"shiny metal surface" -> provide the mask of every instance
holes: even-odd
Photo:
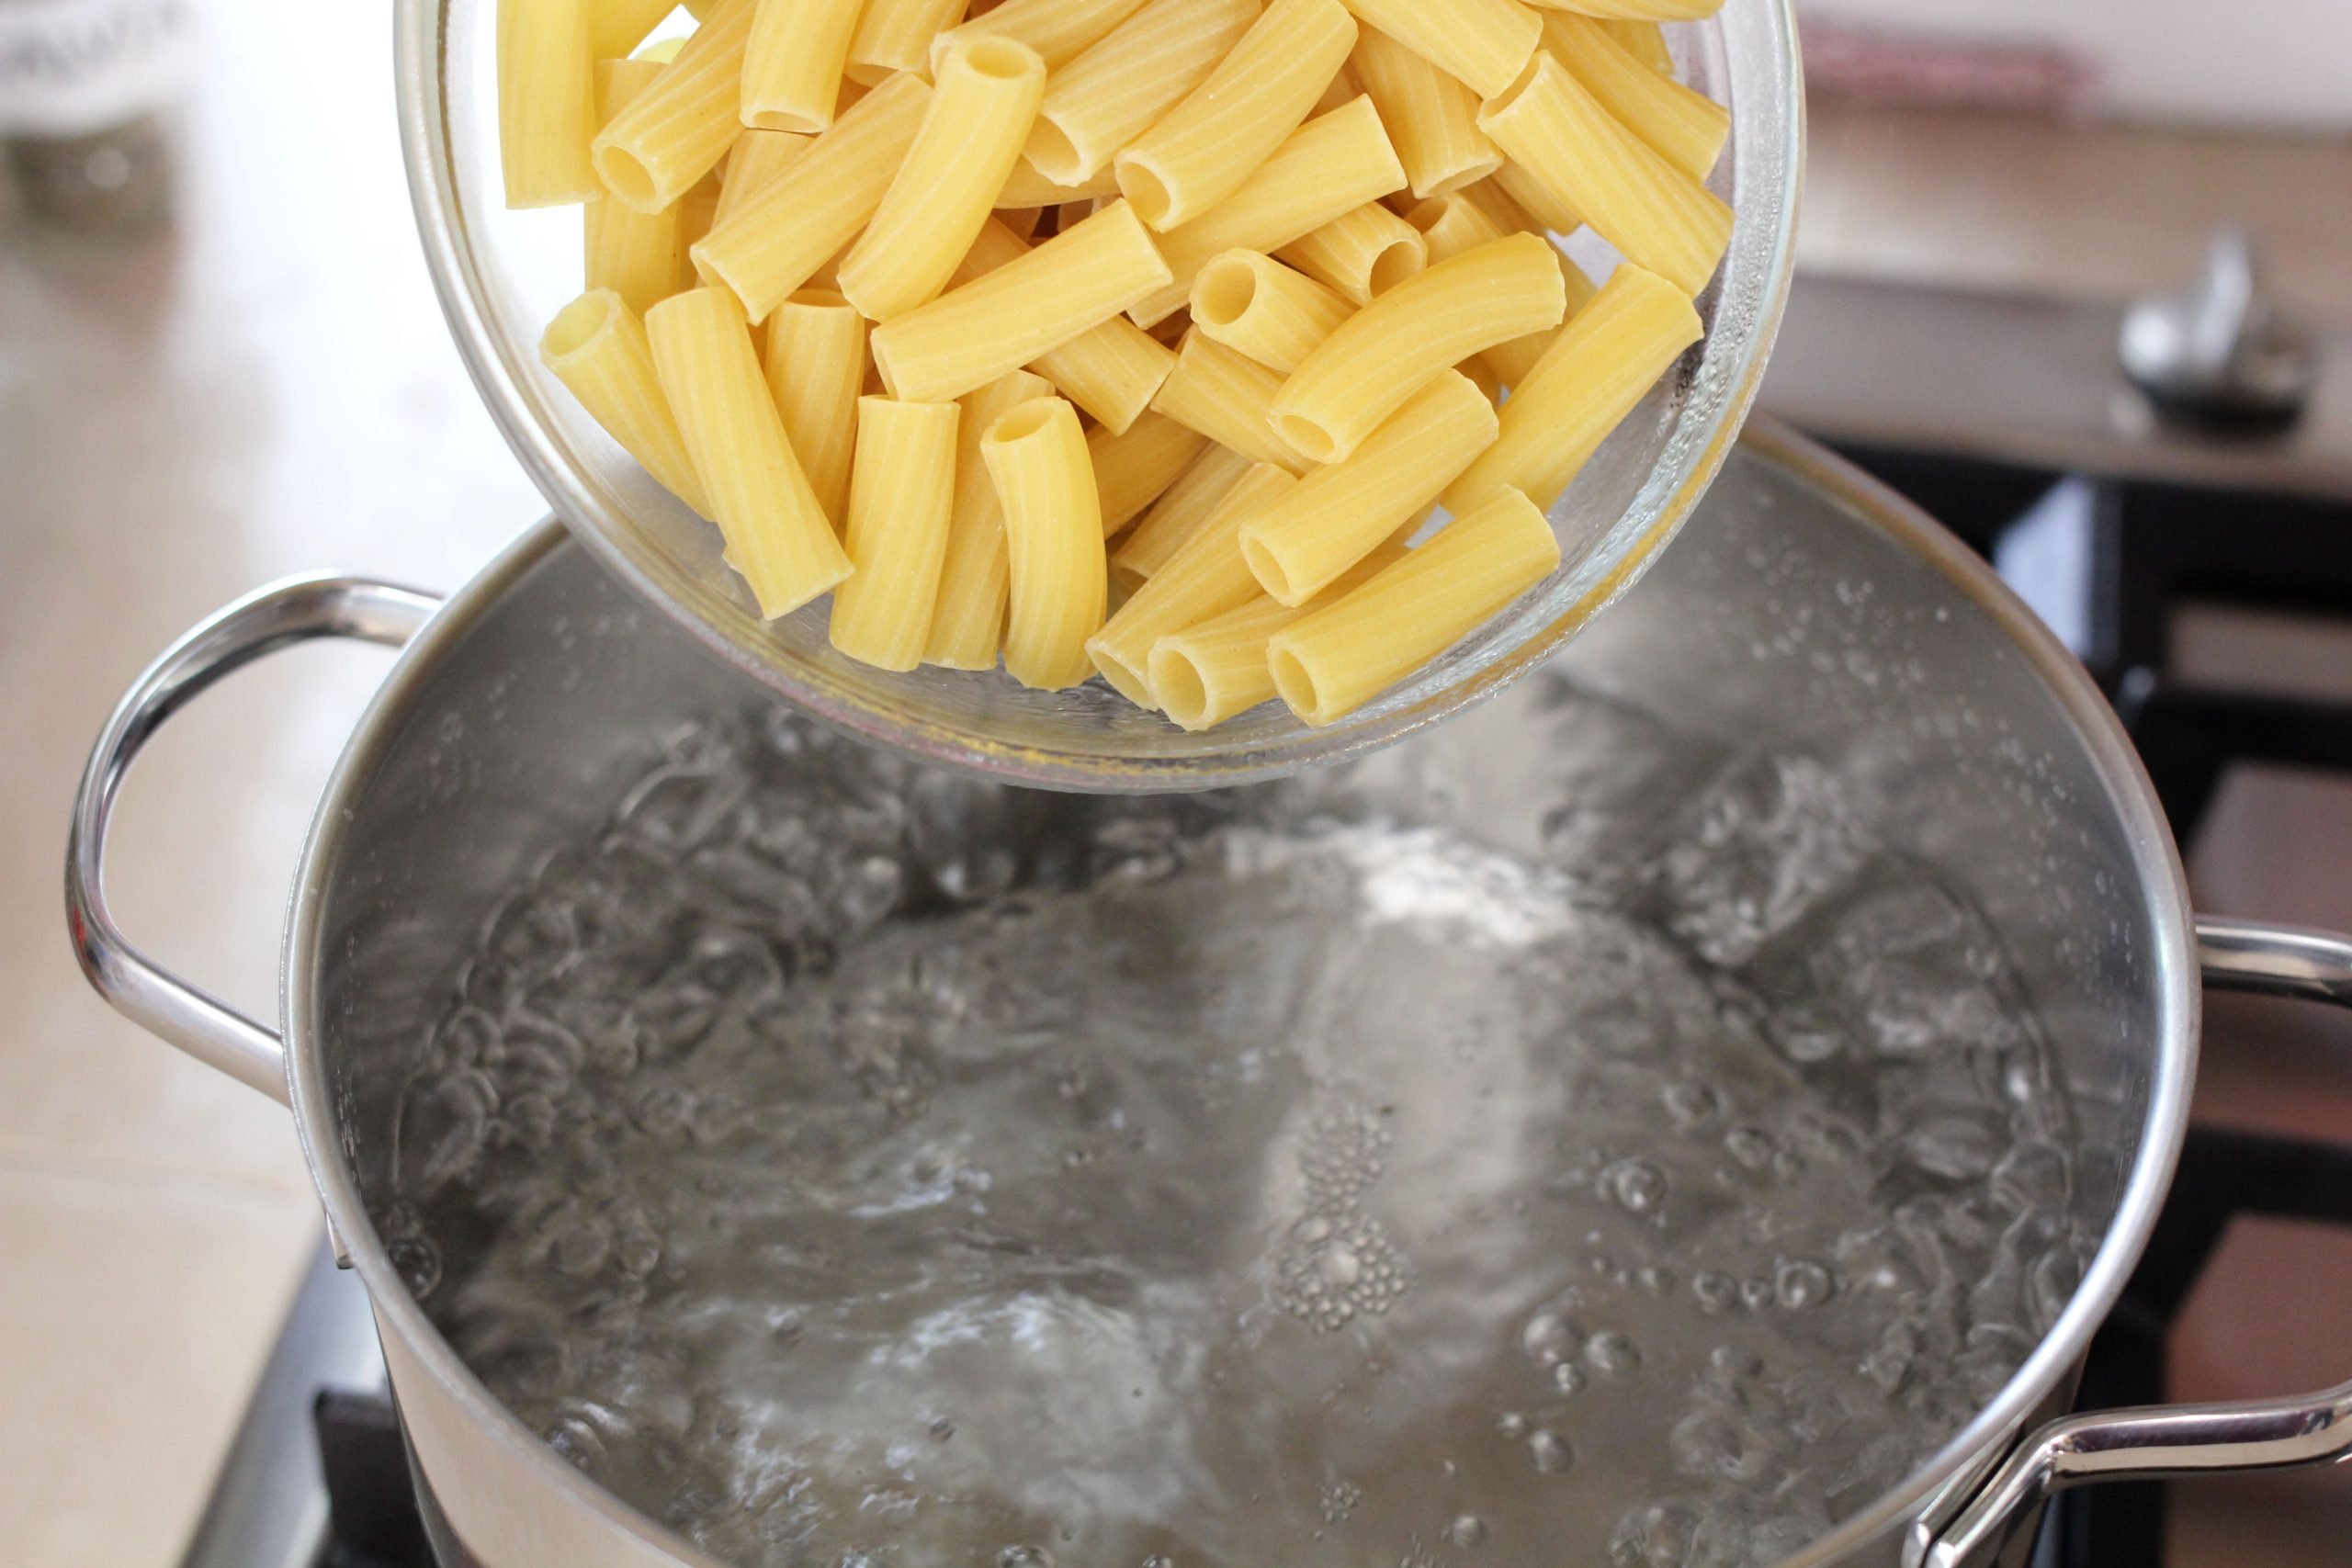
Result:
[[[2299,414],[2311,395],[2316,372],[2310,334],[2298,323],[2282,316],[2262,290],[2253,236],[2242,226],[2227,224],[2212,234],[2199,277],[2179,293],[2140,299],[2126,312],[2120,335],[2119,356],[2125,373],[2171,416],[2227,425],[2250,420],[2285,422]]]
[[[509,213],[500,203],[495,130],[493,11],[487,0],[401,0],[397,9],[401,127],[419,230],[454,334],[494,419],[554,509],[619,580],[741,672],[851,732],[938,762],[1046,787],[1122,794],[1200,789],[1270,778],[1371,751],[1483,700],[1541,662],[1632,583],[1688,517],[1730,451],[1775,338],[1791,276],[1803,154],[1803,96],[1791,0],[1731,0],[1717,17],[1683,28],[1690,75],[1732,108],[1732,141],[1710,185],[1734,207],[1736,223],[1723,269],[1697,302],[1710,335],[1601,449],[1553,513],[1565,553],[1555,576],[1426,670],[1333,726],[1309,730],[1276,703],[1201,735],[1185,734],[1096,683],[1062,693],[1028,692],[996,673],[874,671],[831,649],[822,601],[771,624],[760,620],[741,582],[720,564],[718,535],[653,482],[594,425],[537,361],[542,327],[579,288],[578,213],[569,209]]]
[[[110,1003],[156,1034],[213,1067],[282,1101],[287,1100],[285,1054],[278,1035],[219,998],[151,963],[119,930],[107,906],[103,876],[107,829],[117,792],[141,747],[176,709],[238,667],[287,646],[318,637],[339,637],[399,646],[412,637],[439,603],[427,594],[350,578],[300,578],[258,590],[198,625],[153,662],[125,694],[95,745],[76,795],[67,846],[65,893],[68,925],[78,958],[89,981]]]
[[[2071,1212],[2100,1245],[2056,1325],[1997,1395],[1906,1481],[1856,1509],[1791,1563],[1896,1561],[1899,1526],[2063,1398],[2089,1335],[2114,1300],[2153,1224],[2181,1137],[2198,1023],[2193,943],[2179,866],[2142,774],[2108,706],[2070,659],[1975,558],[1915,512],[1800,441],[1757,432],[1727,467],[1690,537],[1613,613],[1563,655],[1563,668],[1588,688],[1651,706],[1728,748],[1764,743],[1817,759],[1861,795],[1876,832],[1953,877],[2018,962],[2077,1111],[2079,1159]],[[711,1561],[590,1483],[491,1398],[413,1302],[368,1216],[368,1195],[385,1191],[391,1111],[424,1027],[445,1003],[446,976],[513,874],[593,819],[606,785],[681,723],[761,700],[761,684],[721,668],[547,525],[456,595],[403,654],[338,768],[307,847],[289,919],[284,995],[296,1117],[325,1202],[369,1292],[417,1455],[456,1532],[482,1563],[673,1564]],[[1380,776],[1436,789],[1454,818],[1507,845],[1532,832],[1552,782],[1528,738],[1543,682],[1532,682],[1375,763]]]
[[[2020,1540],[2050,1493],[2085,1483],[2330,1463],[2352,1458],[2352,1381],[2324,1391],[2270,1400],[2164,1406],[2081,1414],[2051,1423],[2029,1437],[1939,1529],[1918,1532],[1906,1543],[1905,1562],[1915,1568],[1985,1568]],[[2206,917],[2195,924],[2205,984],[2211,988],[2307,998],[2352,1007],[2352,940],[2337,934]]]

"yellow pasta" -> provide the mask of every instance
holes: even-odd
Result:
[[[1248,457],[1220,446],[1209,445],[1152,505],[1150,511],[1119,542],[1110,562],[1114,580],[1125,580],[1130,589],[1158,571],[1212,513],[1224,498],[1255,465]]]
[[[1274,371],[1287,375],[1353,312],[1354,307],[1338,292],[1265,255],[1250,251],[1230,251],[1214,259],[1196,276],[1190,297],[1191,316],[1198,333]]]
[[[860,100],[781,175],[692,248],[693,263],[705,280],[730,288],[753,320],[763,320],[786,296],[804,286],[871,218],[918,130],[933,91],[916,75],[902,73]]]
[[[1006,0],[987,12],[936,36],[932,46],[931,65],[935,73],[947,48],[957,40],[985,36],[1007,38],[1034,49],[1051,71],[1062,67],[1138,9],[1142,0]]]
[[[1317,462],[1343,461],[1419,388],[1461,360],[1517,336],[1559,324],[1566,310],[1566,297],[1554,247],[1542,236],[1521,233],[1474,247],[1409,279],[1348,320],[1306,357],[1270,405],[1272,427],[1292,447]]]
[[[589,150],[597,128],[588,0],[499,0],[497,61],[501,160],[506,206],[518,209],[589,201],[600,193]]]
[[[713,218],[713,227],[728,220],[772,185],[810,148],[812,138],[783,131],[746,129],[739,134],[728,155],[719,197]]]
[[[1024,160],[1038,175],[1064,186],[1073,186],[1110,168],[1112,157],[1198,85],[1260,14],[1257,0],[1152,0],[1052,75],[1025,147]]]
[[[1692,21],[1714,15],[1721,7],[1724,0],[1544,0],[1544,3],[1600,18],[1611,19],[1661,21]]]
[[[1268,417],[1274,398],[1284,383],[1280,374],[1213,340],[1196,328],[1181,344],[1175,366],[1153,400],[1156,412],[1255,460],[1300,473],[1309,465],[1282,436]]]
[[[1702,182],[1716,162],[1730,133],[1730,112],[1725,107],[1654,70],[1624,48],[1600,21],[1555,10],[1544,19],[1545,47],[1614,118],[1684,174]]]
[[[1168,284],[1170,269],[1128,203],[1119,201],[1008,264],[876,329],[871,340],[876,364],[894,394],[910,400],[933,400],[960,396],[1053,350]]]
[[[1268,643],[1269,668],[1283,699],[1303,721],[1318,726],[1334,722],[1434,658],[1558,568],[1560,546],[1540,508],[1508,488],[1341,599],[1272,634]]]
[[[1474,192],[1489,190],[1529,216],[1524,227],[1533,231],[1546,231],[1563,235],[1572,233],[1585,222],[1581,213],[1559,194],[1535,178],[1528,169],[1507,157],[1503,165],[1488,180],[1468,188]]]
[[[1517,489],[1548,510],[1605,436],[1625,418],[1683,350],[1702,335],[1702,327],[1689,300],[1677,287],[1630,264],[1621,264],[1590,303],[1577,313],[1504,404],[1498,440],[1447,487],[1443,502],[1459,516],[1505,485]]]
[[[1540,226],[1496,186],[1488,184],[1453,193],[1421,205],[1407,214],[1407,220],[1424,234],[1432,261],[1442,260],[1513,231],[1540,231]],[[1487,348],[1481,356],[1485,367],[1506,387],[1518,385],[1556,334],[1557,329],[1546,329]],[[1593,297],[1594,286],[1572,260],[1555,246],[1555,255],[1563,281],[1567,314],[1572,315]]]
[[[748,581],[763,617],[774,620],[828,591],[847,577],[852,568],[792,451],[763,375],[741,307],[727,291],[704,288],[686,290],[654,307],[645,321],[655,368],[726,542],[728,559]]]
[[[1260,592],[1238,543],[1241,529],[1294,489],[1297,481],[1283,469],[1260,464],[1229,491],[1212,513],[1165,565],[1146,581],[1087,644],[1085,651],[1113,686],[1140,705],[1153,705],[1147,668],[1150,651],[1160,637],[1248,602]]]
[[[930,46],[938,35],[962,18],[966,0],[865,0],[850,49],[845,72],[851,81],[870,87],[902,71],[928,72]]]
[[[1045,66],[1034,51],[1007,39],[983,37],[959,41],[944,51],[921,128],[874,216],[839,266],[839,288],[869,319],[886,322],[935,298],[970,248],[1019,155],[1045,87]]]
[[[543,335],[540,351],[542,361],[605,431],[659,482],[706,518],[712,512],[654,368],[643,324],[615,291],[602,289],[586,292],[559,313]]]
[[[690,259],[692,246],[707,235],[715,220],[717,209],[721,191],[715,180],[707,176],[680,198],[676,206],[680,213],[676,288],[692,288],[697,281]]]
[[[742,67],[740,94],[740,118],[743,126],[812,134],[833,124],[837,99],[863,0],[747,0],[756,8]]]
[[[1332,75],[1310,111],[1310,115],[1318,116],[1340,107],[1363,93],[1350,66],[1343,63]]]
[[[768,318],[764,372],[786,436],[820,506],[838,530],[845,527],[854,459],[858,441],[858,406],[866,365],[865,320],[840,293],[805,289],[791,296]]]
[[[1089,201],[1118,195],[1115,178],[1107,165],[1077,186],[1060,186],[1046,177],[1024,159],[1012,171],[997,198],[1000,208],[1053,208],[1073,202]]]
[[[1497,436],[1497,412],[1473,382],[1449,369],[1417,392],[1345,461],[1312,469],[1294,490],[1244,527],[1241,543],[1252,570],[1263,590],[1287,604],[1304,604],[1396,532],[1400,525],[1432,501]]]
[[[959,410],[956,403],[903,403],[882,398],[863,398],[857,405],[855,476],[851,493],[843,547],[855,570],[834,592],[829,627],[831,645],[849,657],[887,671],[910,671],[920,663],[933,619],[949,533],[954,488]]]
[[[732,0],[695,30],[655,80],[595,136],[591,147],[595,172],[606,192],[641,212],[655,212],[679,199],[718,164],[740,131],[739,97],[742,63],[752,16],[752,0]]]
[[[678,203],[649,215],[601,196],[586,204],[583,221],[584,271],[587,289],[611,288],[639,315],[679,287],[679,259],[683,246],[683,207]],[[598,62],[595,72],[598,124],[605,123],[651,82],[664,67],[650,62],[606,59]]]
[[[1106,537],[1118,532],[1168,489],[1202,453],[1207,442],[1200,434],[1157,412],[1146,412],[1122,435],[1100,428],[1087,438],[1088,459],[1094,475],[1102,529]]]
[[[1274,0],[1233,49],[1189,95],[1113,158],[1120,189],[1148,225],[1162,231],[1189,221],[1238,189],[1303,121],[1355,43],[1357,25],[1339,0]]]
[[[1480,116],[1481,126],[1536,183],[1575,209],[1619,254],[1694,296],[1704,287],[1728,243],[1733,216],[1725,204],[1624,128],[1548,52],[1507,94],[1490,101]]]
[[[1114,316],[1039,356],[1031,367],[1053,384],[1053,388],[1115,434],[1125,432],[1146,408],[1174,363],[1174,355],[1122,317]],[[956,284],[968,282],[1026,254],[1029,247],[998,219],[986,221],[953,277]]]
[[[1352,568],[1309,604],[1290,608],[1261,593],[1240,606],[1160,638],[1152,648],[1148,663],[1148,685],[1154,704],[1182,728],[1202,731],[1277,695],[1267,649],[1272,635],[1339,600],[1408,554],[1401,545],[1384,544]]]
[[[1669,76],[1675,73],[1675,62],[1658,22],[1645,19],[1601,19],[1600,24],[1624,48],[1650,70]]]
[[[1377,202],[1362,205],[1285,245],[1276,253],[1279,258],[1360,307],[1422,270],[1428,256],[1420,233]]]
[[[1503,92],[1523,69],[1536,47],[1542,26],[1538,14],[1514,0],[1349,0],[1349,6],[1358,17],[1464,83],[1482,98]]]
[[[1002,510],[980,451],[980,439],[998,419],[1021,403],[1053,395],[1046,380],[1027,371],[1014,371],[960,400],[951,522],[936,603],[922,658],[925,663],[967,671],[993,669],[1001,641],[1007,598],[1008,564]]]
[[[1406,186],[1405,174],[1369,97],[1359,98],[1303,126],[1261,164],[1248,185],[1198,219],[1159,235],[1159,244],[1171,280],[1130,308],[1128,314],[1147,329],[1183,306],[1197,271],[1215,256],[1235,248],[1270,253],[1359,206]]]
[[[1004,667],[1021,684],[1055,691],[1080,683],[1091,673],[1085,642],[1103,625],[1108,577],[1095,481],[1075,410],[1058,398],[1038,398],[1021,404],[999,418],[982,437],[979,446],[1002,507],[1009,561],[1008,610],[1003,646]]]
[[[1405,168],[1414,195],[1422,198],[1457,188],[1494,173],[1503,157],[1476,123],[1479,99],[1468,88],[1420,55],[1371,27],[1363,29],[1350,62],[1355,75],[1379,111]]]
[[[628,56],[650,33],[676,8],[676,0],[589,0],[591,54],[599,62]]]

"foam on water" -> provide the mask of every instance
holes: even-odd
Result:
[[[2086,1245],[2070,1220],[2066,1111],[1991,934],[1961,897],[1873,840],[1817,762],[1759,755],[1693,771],[1664,730],[1614,752],[1647,774],[1595,780],[1545,813],[1552,842],[1533,852],[1341,777],[1223,798],[1120,802],[1041,797],[925,773],[772,715],[676,736],[594,839],[559,850],[489,921],[402,1103],[397,1194],[378,1218],[403,1273],[469,1365],[564,1456],[649,1514],[744,1568],[1073,1563],[1196,1568],[1528,1560],[1767,1563],[1875,1496],[1996,1391],[2064,1303]]]

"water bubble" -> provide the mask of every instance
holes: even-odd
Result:
[[[1344,1480],[1332,1480],[1325,1483],[1320,1492],[1318,1501],[1321,1515],[1327,1524],[1335,1526],[1345,1522],[1363,1499],[1362,1487]]]
[[[1012,1545],[1000,1550],[996,1557],[997,1568],[1055,1568],[1055,1559],[1046,1548],[1033,1545]]]
[[[1832,1278],[1826,1269],[1817,1263],[1805,1259],[1792,1259],[1781,1262],[1774,1272],[1774,1293],[1780,1306],[1793,1310],[1814,1306],[1828,1298],[1833,1289]]]
[[[1526,1416],[1518,1412],[1504,1412],[1498,1417],[1497,1429],[1500,1435],[1508,1438],[1517,1438],[1525,1436],[1529,1429],[1529,1422]]]
[[[1530,1463],[1538,1472],[1551,1474],[1562,1472],[1568,1469],[1573,1461],[1573,1451],[1566,1440],[1552,1430],[1546,1428],[1537,1430],[1528,1438],[1527,1446]]]
[[[1719,1313],[1737,1304],[1739,1298],[1739,1284],[1732,1276],[1718,1270],[1707,1269],[1695,1274],[1691,1282],[1692,1293],[1702,1311],[1711,1314]]]
[[[1654,1212],[1666,1199],[1668,1188],[1668,1177],[1657,1166],[1635,1157],[1616,1161],[1600,1174],[1601,1187],[1615,1202],[1630,1213],[1640,1214]]]
[[[1555,1388],[1563,1394],[1575,1394],[1587,1386],[1585,1372],[1573,1362],[1563,1361],[1553,1368],[1553,1380]]]
[[[930,1422],[927,1429],[931,1438],[937,1441],[946,1441],[954,1437],[956,1430],[954,1420],[942,1415]]]
[[[1574,1324],[1556,1313],[1544,1312],[1532,1316],[1522,1329],[1520,1338],[1521,1351],[1539,1365],[1549,1367],[1559,1364],[1575,1352],[1581,1337]]]
[[[1472,1514],[1465,1514],[1455,1517],[1445,1528],[1444,1536],[1451,1544],[1458,1548],[1470,1549],[1480,1545],[1488,1538],[1489,1530],[1487,1523],[1481,1517]]]
[[[1641,1368],[1642,1358],[1639,1348],[1630,1337],[1620,1332],[1605,1331],[1594,1335],[1585,1342],[1582,1358],[1590,1369],[1602,1376],[1613,1379],[1630,1377]]]
[[[1769,1165],[1777,1150],[1770,1135],[1760,1129],[1744,1126],[1731,1130],[1724,1137],[1724,1145],[1727,1153],[1742,1166],[1751,1170],[1761,1170]]]

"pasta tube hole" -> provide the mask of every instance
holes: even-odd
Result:
[[[1049,182],[1066,186],[1078,185],[1085,176],[1080,154],[1073,141],[1052,121],[1041,117],[1033,124],[1025,152],[1026,159]]]
[[[1246,562],[1261,586],[1277,598],[1287,602],[1292,596],[1290,579],[1276,558],[1257,539],[1246,536],[1240,542]]]
[[[1374,298],[1421,271],[1426,262],[1426,246],[1399,237],[1383,248],[1374,259],[1368,276],[1369,291]]]
[[[609,290],[596,290],[583,294],[565,307],[548,325],[542,341],[543,353],[550,359],[563,359],[583,348],[609,326],[618,297]]]
[[[1186,728],[1199,727],[1206,719],[1209,705],[1205,683],[1191,655],[1174,648],[1157,649],[1151,663],[1154,676],[1153,694],[1169,717]]]
[[[1173,205],[1173,198],[1165,183],[1138,158],[1124,157],[1115,164],[1115,176],[1121,194],[1128,199],[1139,218],[1155,230],[1161,228]]]
[[[1330,433],[1311,418],[1295,413],[1284,412],[1272,415],[1272,423],[1276,432],[1288,446],[1312,462],[1322,463],[1333,461],[1338,455],[1339,444]]]
[[[1311,721],[1320,712],[1320,703],[1315,682],[1306,664],[1290,649],[1283,648],[1270,649],[1269,659],[1270,671],[1281,697],[1295,712]]]
[[[1497,118],[1509,111],[1532,85],[1541,64],[1549,56],[1540,47],[1531,58],[1528,63],[1504,92],[1481,105],[1479,118],[1482,123],[1488,118]]]
[[[1054,399],[1038,398],[1016,406],[993,423],[982,437],[984,441],[1000,445],[1006,445],[1034,436],[1046,429],[1054,417]]]
[[[652,211],[659,194],[654,175],[639,157],[619,145],[606,145],[594,150],[593,162],[598,176],[610,192],[624,203],[641,211]]]
[[[1015,40],[1000,37],[983,37],[963,44],[960,51],[966,65],[977,74],[997,81],[1014,82],[1045,75],[1043,62],[1035,51]]]
[[[1258,278],[1254,268],[1243,261],[1221,258],[1205,266],[1199,276],[1193,299],[1194,318],[1215,327],[1230,327],[1245,315],[1257,297]]]

